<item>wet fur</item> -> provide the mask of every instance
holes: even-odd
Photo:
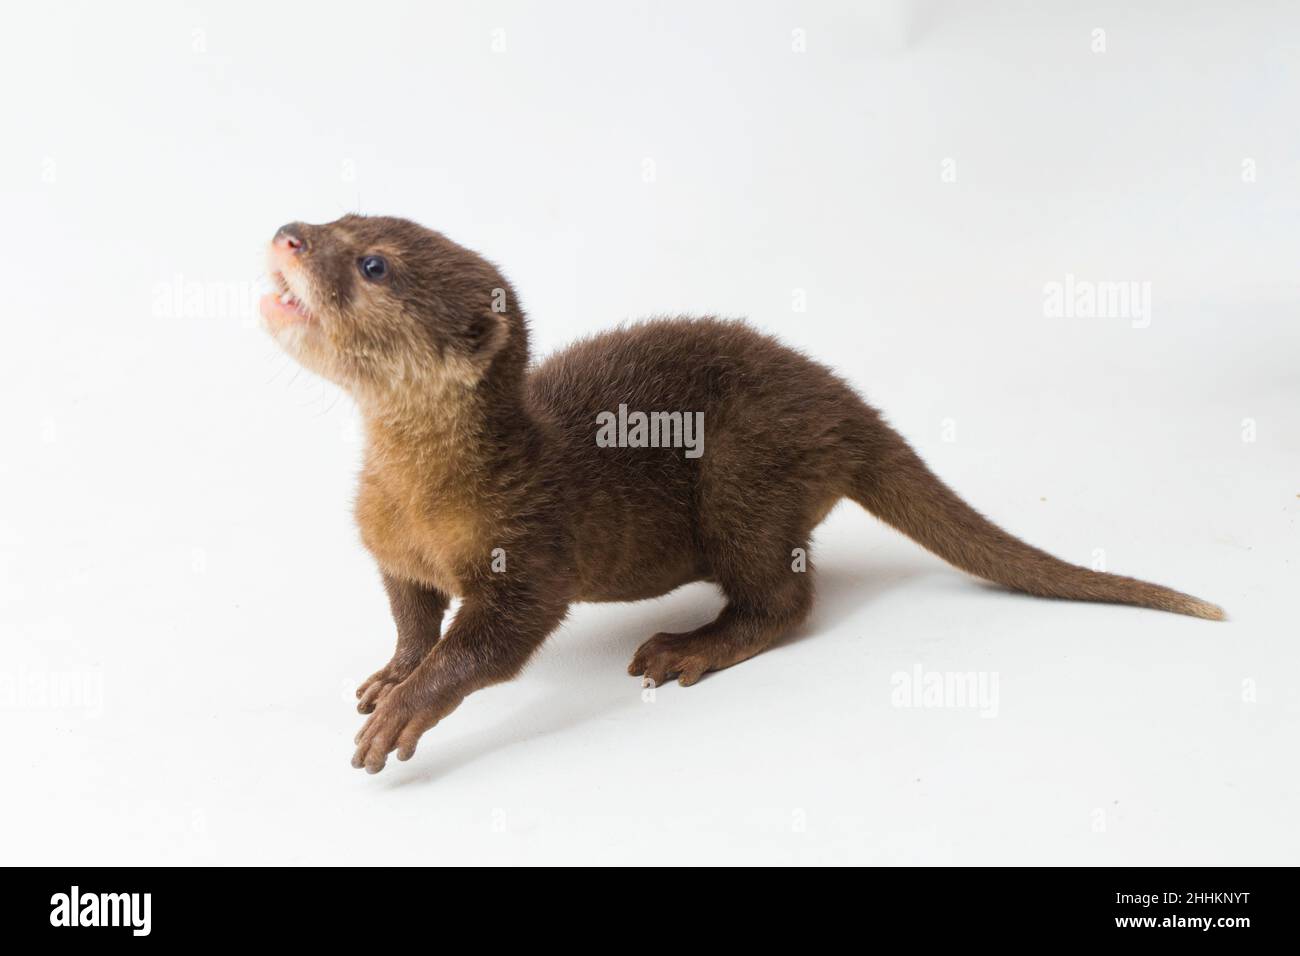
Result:
[[[656,634],[639,649],[628,671],[657,684],[676,677],[683,685],[761,652],[802,620],[812,604],[812,567],[795,571],[797,548],[807,554],[812,530],[841,498],[849,497],[961,569],[1020,591],[1051,597],[1127,603],[1218,619],[1219,608],[1164,587],[1069,565],[1008,535],[961,502],[851,388],[824,366],[737,321],[681,318],[651,320],[585,339],[530,370],[526,321],[512,289],[492,264],[444,237],[402,219],[348,217],[328,226],[291,225],[307,240],[304,255],[287,273],[313,311],[311,327],[276,334],[302,362],[352,390],[366,419],[367,449],[355,512],[363,540],[381,568],[399,634],[394,659],[359,688],[360,710],[373,714],[358,736],[354,765],[377,772],[391,750],[408,759],[419,736],[478,688],[513,677],[575,601],[630,601],[661,595],[693,580],[716,581],[728,602],[716,621],[685,634]],[[687,458],[681,448],[601,448],[595,442],[597,416],[622,404],[633,410],[704,412],[705,446],[702,458]],[[372,288],[356,272],[357,257],[377,252],[393,263],[388,281]],[[439,630],[451,596],[464,601],[444,637]]]

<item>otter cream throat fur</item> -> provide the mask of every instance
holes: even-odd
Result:
[[[408,760],[420,737],[476,690],[514,677],[576,601],[639,601],[701,579],[717,583],[727,602],[715,620],[690,632],[655,634],[639,647],[627,670],[645,682],[693,684],[705,673],[735,665],[770,646],[806,617],[813,599],[811,565],[804,562],[812,529],[846,496],[965,572],[1016,590],[1046,597],[1131,604],[1218,620],[1220,608],[1166,587],[1068,564],[1002,531],[960,500],[854,390],[824,366],[737,321],[660,319],[596,335],[530,368],[527,324],[514,291],[493,264],[437,233],[402,219],[350,215],[324,226],[293,223],[279,229],[269,247],[270,270],[278,292],[261,300],[270,333],[300,363],[351,392],[365,420],[366,452],[355,509],[362,540],[379,565],[396,625],[396,652],[357,692],[360,712],[370,716],[357,736],[353,766],[378,773],[391,751]],[[453,597],[462,603],[444,633],[443,618]]]

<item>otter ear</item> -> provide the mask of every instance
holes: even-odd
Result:
[[[474,315],[463,339],[468,357],[483,370],[506,343],[509,332],[508,318],[504,312],[487,311]]]
[[[462,318],[460,325],[439,349],[445,371],[455,380],[468,387],[475,387],[485,376],[494,358],[508,342],[509,328],[507,315],[485,311],[473,314],[468,319]]]

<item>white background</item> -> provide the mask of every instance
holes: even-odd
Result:
[[[8,9],[0,47],[3,306],[0,511],[0,856],[5,863],[774,862],[1188,864],[1297,862],[1297,516],[1300,506],[1296,303],[1300,158],[1296,7],[1276,2],[1060,2],[425,4],[31,4]],[[817,534],[820,604],[796,639],[692,688],[664,687],[649,702],[623,668],[646,636],[706,622],[721,600],[703,584],[639,605],[579,606],[518,681],[477,694],[423,740],[416,758],[371,777],[350,768],[355,683],[388,659],[394,634],[378,577],[351,524],[351,496],[361,450],[351,401],[292,365],[256,324],[253,297],[266,240],[284,220],[328,221],[347,211],[407,215],[500,262],[529,308],[538,355],[629,318],[658,313],[741,315],[835,367],[885,413],[954,488],[1008,529],[1072,561],[1154,579],[1223,604],[1232,620],[1221,625],[1138,609],[1041,601],[980,586],[846,502]],[[1045,316],[1044,286],[1066,278],[1150,282],[1153,321]],[[997,675],[997,710],[895,707],[893,675],[916,669]]]

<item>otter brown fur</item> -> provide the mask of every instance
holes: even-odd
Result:
[[[658,685],[675,677],[684,685],[751,657],[791,630],[808,613],[813,595],[809,535],[838,500],[847,496],[951,563],[982,578],[1039,596],[1133,604],[1219,620],[1220,608],[1168,588],[1067,564],[999,529],[960,500],[854,390],[824,366],[737,321],[660,318],[591,337],[530,369],[527,324],[515,292],[492,264],[437,233],[402,219],[349,216],[327,225],[289,224],[271,242],[271,270],[284,296],[262,302],[268,328],[299,361],[351,391],[366,421],[367,446],[355,513],[364,543],[379,564],[396,624],[397,646],[391,661],[358,688],[359,711],[372,714],[358,735],[353,764],[377,773],[391,751],[409,759],[420,736],[477,689],[513,677],[576,601],[629,601],[658,596],[694,580],[716,581],[727,601],[715,621],[683,634],[655,634],[637,650],[628,671]],[[678,447],[601,447],[596,440],[598,418],[623,406],[633,410],[702,413],[706,440],[699,458]],[[444,635],[441,621],[453,596],[463,603]]]

